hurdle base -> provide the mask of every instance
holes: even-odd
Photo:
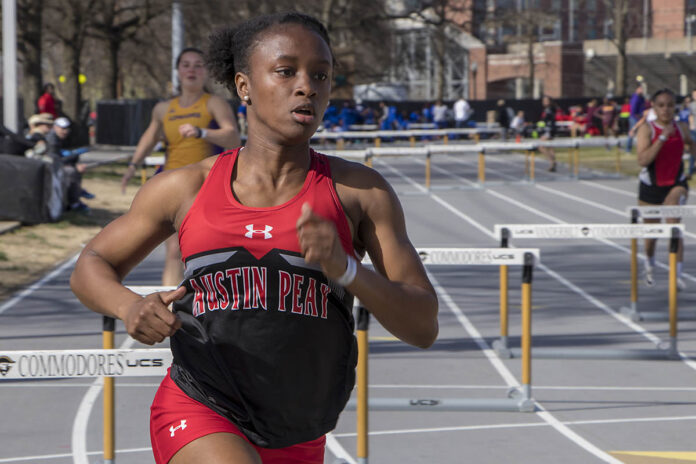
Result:
[[[669,313],[666,311],[640,311],[627,307],[621,307],[621,314],[625,315],[635,322],[644,321],[651,321],[660,322],[669,321]],[[696,312],[688,312],[680,311],[678,315],[678,321],[691,321],[696,320]]]
[[[535,402],[532,398],[520,397],[514,394],[512,398],[449,398],[372,398],[368,400],[368,408],[372,411],[480,411],[505,412],[534,412],[536,408]],[[357,406],[356,400],[349,400],[345,410],[355,410]]]
[[[638,360],[677,360],[681,359],[677,351],[676,346],[669,349],[610,349],[554,348],[536,348],[532,349],[532,358],[555,359],[615,359]],[[510,348],[513,357],[521,357],[521,350],[517,348]]]
[[[499,357],[508,359],[514,357],[508,346],[506,339],[501,338],[493,341],[492,346],[493,349]]]

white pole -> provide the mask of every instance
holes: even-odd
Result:
[[[2,33],[3,53],[3,123],[10,130],[14,132],[18,132],[17,81],[16,34],[16,5],[15,0],[2,0],[2,21],[3,29]]]
[[[171,77],[172,87],[172,92],[176,93],[179,84],[178,79],[178,75],[176,69],[176,59],[183,48],[184,31],[183,18],[181,11],[181,6],[179,0],[174,0],[172,3],[172,35],[171,39],[172,49],[172,73]]]

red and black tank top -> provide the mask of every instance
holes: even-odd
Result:
[[[333,429],[354,385],[357,347],[353,333],[352,296],[342,287],[328,280],[317,266],[306,263],[301,255],[295,225],[305,201],[318,214],[334,223],[346,253],[354,254],[349,226],[333,185],[328,158],[312,150],[310,167],[302,189],[295,197],[281,205],[261,208],[242,205],[236,199],[231,188],[232,173],[240,149],[219,155],[180,228],[179,240],[185,267],[184,287],[188,290],[185,298],[175,303],[174,308],[184,325],[170,340],[173,353],[172,379],[190,396],[231,420],[258,446],[279,448],[314,439]]]
[[[639,178],[645,184],[653,186],[668,187],[673,185],[685,179],[682,157],[684,152],[684,141],[681,132],[681,128],[675,122],[671,122],[675,125],[675,130],[663,144],[653,162],[642,169]],[[651,145],[655,142],[663,132],[663,128],[651,120],[650,124],[652,132]]]

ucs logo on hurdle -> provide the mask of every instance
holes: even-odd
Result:
[[[0,356],[0,375],[4,376],[8,373],[15,361],[10,358],[11,357],[5,356]]]

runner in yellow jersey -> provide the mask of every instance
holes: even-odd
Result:
[[[206,93],[204,87],[208,76],[203,52],[195,48],[186,48],[179,54],[176,64],[179,80],[181,84],[181,93],[177,97],[158,103],[153,110],[150,124],[138,142],[134,155],[122,180],[122,192],[136,171],[136,168],[151,152],[158,141],[164,138],[168,147],[164,170],[180,168],[199,161],[213,154],[213,146],[217,145],[226,149],[231,149],[240,146],[240,138],[234,120],[234,115],[228,103],[220,97]],[[177,237],[175,233],[165,241],[166,255],[161,285],[178,285],[183,277],[183,270]],[[214,120],[217,128],[210,126]]]

